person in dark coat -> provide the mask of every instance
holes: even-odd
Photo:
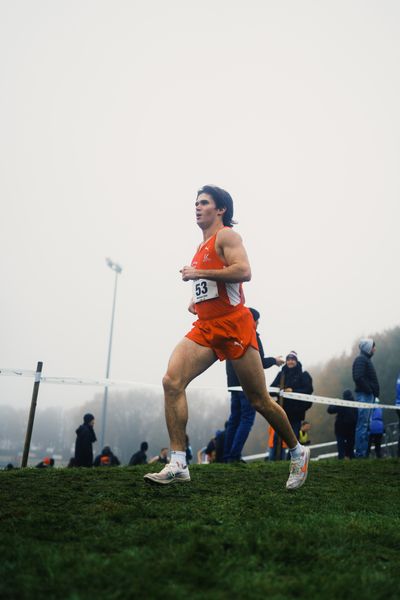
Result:
[[[36,468],[50,468],[54,467],[54,459],[49,457],[45,457],[43,460],[36,465]]]
[[[118,458],[114,455],[109,446],[105,446],[102,451],[101,454],[96,457],[93,466],[96,467],[100,467],[107,466],[105,467],[115,466],[119,466],[120,462]]]
[[[308,372],[302,370],[302,366],[295,351],[291,351],[286,357],[286,363],[273,381],[270,387],[277,387],[288,392],[293,392],[307,394],[313,394],[312,378]],[[305,412],[312,406],[311,402],[307,401],[284,398],[282,406],[286,413],[293,430],[297,438],[300,439],[300,430],[302,421],[305,419]],[[270,425],[270,439],[268,460],[277,460],[278,438],[277,434]],[[280,458],[283,459],[285,455],[285,445],[282,442]],[[290,455],[286,456],[289,460]],[[271,448],[271,441],[273,444]]]
[[[133,454],[129,462],[129,466],[135,466],[143,464],[147,464],[147,457],[146,452],[148,449],[148,443],[145,441],[141,443],[140,450]]]
[[[336,414],[334,429],[337,442],[338,455],[338,459],[345,459],[343,458],[354,459],[355,432],[358,415],[358,409],[354,407],[349,407],[336,405],[330,405],[326,411],[330,414]],[[345,389],[342,396],[344,400],[354,401],[353,395],[350,389]]]
[[[243,391],[231,391],[231,409],[225,434],[223,456],[224,462],[237,462],[241,460],[242,450],[246,442],[255,420],[256,411],[248,400]],[[284,362],[282,357],[265,357],[262,343],[258,332],[256,332],[258,347],[264,370],[274,365],[281,366]],[[228,387],[240,387],[240,382],[235,372],[232,361],[226,360],[226,370]],[[249,308],[254,320],[256,329],[257,329],[260,317],[260,313],[255,308]]]
[[[77,436],[75,446],[75,467],[93,467],[93,443],[97,441],[97,439],[93,428],[94,426],[95,419],[93,415],[88,413],[83,416],[83,424],[79,426],[76,432]]]
[[[288,392],[308,394],[313,394],[313,389],[312,378],[308,372],[302,370],[302,364],[298,361],[298,357],[296,351],[291,351],[286,357],[286,363],[273,381],[270,387],[278,387]],[[310,401],[297,400],[285,398],[283,401],[283,407],[288,417],[290,423],[298,440],[301,424],[305,417],[305,413],[312,405]]]
[[[189,436],[186,433],[185,438],[185,445],[186,459],[186,463],[188,466],[191,462],[193,458],[193,452],[192,448],[190,444]]]
[[[356,400],[364,403],[373,404],[379,396],[379,384],[376,372],[371,360],[376,350],[376,346],[373,339],[367,338],[360,341],[359,345],[360,353],[353,362],[352,370],[352,374],[355,385],[355,392]],[[368,430],[371,413],[371,408],[368,407],[364,409],[358,409],[358,417],[356,429],[355,454],[356,458],[367,458],[368,446],[369,434]]]

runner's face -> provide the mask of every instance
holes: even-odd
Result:
[[[223,214],[222,210],[217,208],[215,202],[210,195],[205,193],[201,193],[196,200],[195,204],[196,214],[196,221],[200,228],[205,229],[213,224],[218,214]]]

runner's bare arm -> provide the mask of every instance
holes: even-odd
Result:
[[[184,266],[181,271],[183,281],[196,280],[201,278],[228,283],[239,283],[251,280],[251,270],[247,254],[242,242],[242,239],[239,234],[230,229],[222,229],[217,236],[215,249],[227,266],[223,269],[215,270],[208,270],[196,269],[190,266]]]

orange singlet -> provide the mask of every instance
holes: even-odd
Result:
[[[195,342],[212,349],[220,360],[228,359],[232,360],[237,359],[244,355],[250,345],[258,350],[255,324],[252,314],[244,305],[244,296],[241,283],[228,283],[212,281],[207,279],[193,280],[193,299],[198,320],[193,323],[193,329],[185,336]],[[192,267],[203,270],[217,270],[225,268],[225,264],[216,252],[215,245],[217,233],[199,247],[191,263]]]

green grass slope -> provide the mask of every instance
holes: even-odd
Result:
[[[21,599],[114,600],[134,598],[193,599],[255,598],[282,600],[291,599],[394,599],[400,596],[400,526],[399,461],[390,459],[345,462],[331,461],[312,464],[309,479],[303,488],[292,494],[284,489],[288,468],[287,463],[239,465],[208,465],[191,467],[192,483],[152,488],[141,478],[148,468],[25,470],[0,473],[0,550],[0,597]]]

